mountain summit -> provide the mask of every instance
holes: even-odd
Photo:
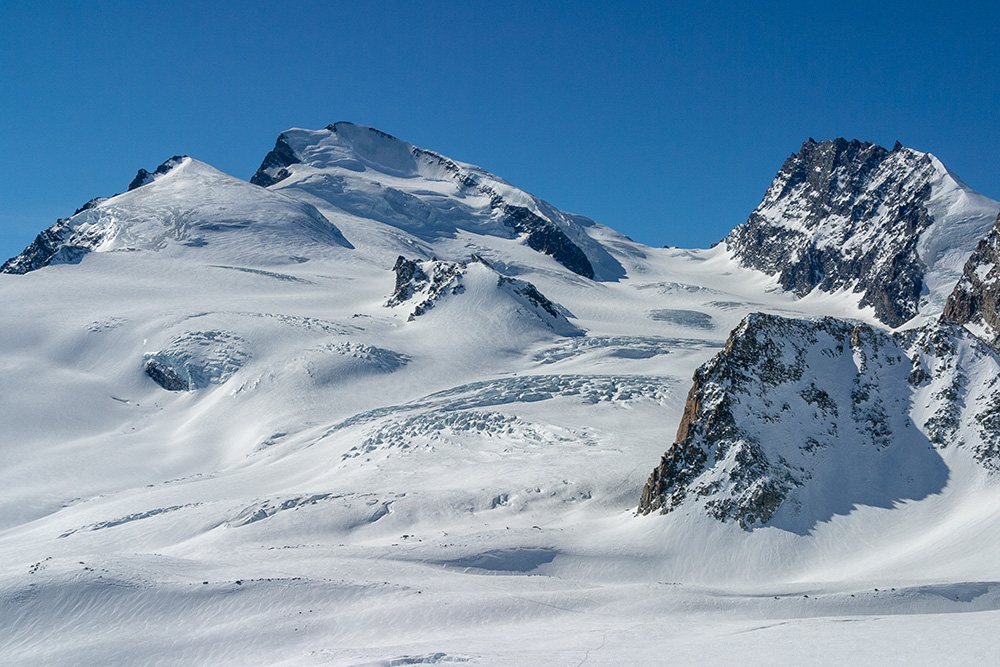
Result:
[[[724,242],[742,265],[776,276],[782,287],[802,297],[817,289],[824,292],[850,291],[858,296],[860,307],[871,307],[879,320],[896,328],[919,314],[936,318],[970,254],[990,228],[1000,205],[967,187],[934,156],[897,145],[891,151],[872,143],[839,139],[822,142],[806,141],[798,152],[787,159],[759,205],[746,222],[730,232]]]
[[[415,146],[376,129],[340,121],[321,130],[290,129],[279,136],[273,150],[267,154],[251,182],[275,190],[297,190],[340,213],[388,225],[387,234],[401,233],[425,243],[468,234],[514,240],[552,259],[578,275],[597,280],[617,280],[625,275],[621,264],[587,233],[597,224],[582,216],[566,213],[482,169]],[[463,252],[451,259],[464,260],[469,253]]]

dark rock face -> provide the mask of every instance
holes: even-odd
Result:
[[[186,380],[182,378],[170,367],[153,359],[147,359],[144,364],[144,371],[146,375],[163,388],[169,391],[187,391],[191,388]]]
[[[793,320],[758,313],[748,316],[732,334],[723,351],[696,371],[675,442],[665,453],[643,488],[638,507],[639,514],[672,512],[684,506],[698,508],[719,522],[733,521],[746,531],[765,525],[804,534],[836,514],[848,514],[858,505],[889,507],[904,499],[919,499],[940,491],[947,482],[948,472],[939,452],[949,448],[961,449],[988,470],[1000,470],[1000,358],[959,325],[937,324],[893,335],[868,326],[833,319]]]
[[[861,306],[872,306],[878,319],[892,326],[900,326],[917,313],[926,268],[917,253],[918,236],[931,222],[926,206],[935,169],[930,156],[897,146],[891,151],[871,143],[838,139],[817,143],[811,140],[786,160],[757,209],[751,215],[747,222],[733,230],[724,240],[743,265],[777,276],[782,286],[802,297],[817,287],[826,293],[853,286],[853,291],[862,295]]]
[[[497,197],[493,201],[494,207],[502,212],[502,222],[517,233],[526,235],[525,242],[532,249],[550,256],[565,267],[578,274],[591,279],[594,279],[594,270],[585,253],[569,239],[567,235],[555,224],[538,216],[526,208],[505,203]]]
[[[1000,214],[996,224],[987,236],[979,244],[965,265],[962,276],[946,303],[942,320],[971,327],[994,351],[1000,351]]]
[[[299,159],[288,144],[283,133],[277,139],[274,149],[267,154],[250,182],[261,187],[267,187],[286,179],[290,174],[286,168],[293,164],[300,163]]]
[[[77,263],[90,249],[86,247],[66,244],[74,232],[68,224],[69,218],[63,218],[50,228],[41,232],[20,254],[7,260],[0,268],[0,273],[15,274],[23,274],[36,270],[53,263]]]
[[[542,309],[554,318],[559,318],[565,315],[557,305],[541,294],[533,284],[522,281],[517,281],[506,276],[501,275],[498,280],[498,286],[502,287],[509,284],[513,292],[523,297],[536,307]]]
[[[465,262],[449,262],[437,260],[422,263],[417,260],[409,260],[399,255],[393,269],[396,274],[395,289],[385,305],[393,308],[418,297],[418,302],[409,317],[410,321],[430,310],[439,299],[446,294],[461,294],[465,289],[461,282],[461,277],[467,266]]]
[[[175,155],[162,163],[151,173],[141,168],[128,187],[128,192],[147,184],[153,181],[156,177],[167,173],[181,162],[185,156],[179,156]]]

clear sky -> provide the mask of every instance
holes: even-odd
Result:
[[[240,178],[250,178],[280,132],[290,127],[318,128],[340,119],[373,126],[415,144],[483,167],[564,209],[584,214],[648,244],[705,247],[747,218],[783,161],[807,139],[844,136],[933,152],[974,189],[1000,200],[1000,2],[656,2],[305,2],[100,2],[3,1],[0,5],[0,260],[17,253],[41,230],[93,197],[123,191],[140,166],[150,170],[172,154],[188,154]]]

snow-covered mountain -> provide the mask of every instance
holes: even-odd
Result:
[[[174,255],[186,253],[186,248],[206,248],[199,254],[210,255],[217,261],[281,264],[299,261],[294,252],[326,251],[329,246],[349,246],[338,229],[310,204],[248,184],[189,157],[174,157],[160,165],[152,174],[141,169],[125,193],[108,198],[92,200],[69,218],[62,219],[39,235],[21,254],[7,261],[0,269],[3,273],[26,273],[52,264],[76,263],[88,252],[134,251],[163,251]],[[233,243],[233,236],[238,234],[238,243]]]
[[[584,217],[565,213],[473,165],[461,163],[425,149],[418,148],[380,131],[342,121],[319,131],[295,129],[282,133],[250,182],[313,201],[322,208],[324,204],[336,213],[353,215],[368,221],[365,231],[357,230],[359,237],[377,233],[401,238],[400,253],[410,255],[420,251],[428,258],[442,251],[442,239],[457,239],[458,243],[446,244],[460,255],[445,258],[459,260],[469,256],[477,237],[490,236],[514,240],[550,257],[576,274],[599,280],[615,280],[623,276],[622,266],[586,232],[596,223]],[[371,220],[385,225],[372,229]],[[494,260],[482,247],[484,258]]]
[[[320,130],[287,130],[249,184],[185,156],[139,173],[126,193],[94,201],[48,230],[0,271],[0,551],[0,656],[9,664],[491,664],[638,663],[670,654],[687,663],[719,663],[737,649],[749,663],[795,662],[801,640],[840,642],[850,626],[858,645],[883,645],[926,662],[983,657],[1000,607],[1000,489],[997,485],[997,357],[989,336],[993,237],[976,212],[990,206],[926,155],[856,143],[809,144],[834,165],[818,187],[790,166],[786,181],[726,243],[705,251],[646,247],[582,216],[566,213],[484,171],[361,126],[341,122]],[[859,214],[842,249],[881,247],[912,269],[897,281],[878,256],[822,262],[833,289],[790,290],[777,270],[749,265],[738,244],[770,224],[807,255],[813,239],[847,230],[847,199]],[[919,312],[921,328],[890,332],[886,313]],[[852,182],[829,203],[806,206],[810,189]],[[852,290],[860,268],[884,303],[883,311]],[[918,276],[927,293],[912,302],[910,288]],[[937,323],[950,292],[956,305]],[[679,444],[666,449],[680,422]]]
[[[785,161],[757,209],[724,239],[727,247],[742,264],[776,276],[783,287],[803,297],[816,289],[826,292],[846,291],[857,295],[859,307],[870,307],[879,321],[897,328],[916,316],[937,317],[971,253],[990,228],[1000,204],[973,191],[946,168],[935,156],[896,145],[891,151],[871,143],[839,139],[817,143],[811,139]]]

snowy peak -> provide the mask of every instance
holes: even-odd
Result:
[[[936,157],[904,147],[897,142],[891,151],[872,143],[839,139],[819,143],[811,139],[787,159],[751,217],[725,238],[728,248],[742,264],[777,277],[783,288],[803,296],[818,288],[825,293],[848,289],[857,295],[860,307],[871,307],[879,321],[898,327],[919,314],[936,318],[974,245],[986,234],[1000,205],[978,194],[955,177]]]
[[[463,295],[469,306],[461,309],[463,315],[482,319],[493,317],[507,326],[535,328],[540,324],[560,336],[575,336],[583,333],[567,320],[568,311],[545,297],[531,283],[502,275],[480,257],[474,255],[469,262],[453,262],[437,260],[423,261],[411,260],[400,256],[394,267],[396,277],[395,288],[385,305],[391,308],[401,308],[407,311],[410,322],[432,310],[437,305]]]
[[[995,350],[1000,351],[1000,215],[998,215],[995,226],[979,244],[965,265],[962,276],[947,301],[942,318],[943,320],[964,325],[986,342]]]
[[[291,129],[280,135],[273,150],[265,158],[251,182],[258,185],[295,192],[332,206],[336,211],[382,223],[422,241],[433,242],[466,232],[489,237],[512,238],[549,257],[580,276],[601,280],[616,280],[625,274],[620,264],[586,230],[596,224],[586,218],[565,213],[482,169],[412,145],[376,129],[339,121],[321,130]]]
[[[291,129],[279,135],[274,149],[268,154],[251,180],[252,183],[266,187],[281,181],[291,175],[287,168],[294,164],[304,163],[321,170],[342,169],[358,172],[369,170],[403,178],[412,178],[420,175],[417,162],[413,154],[413,146],[376,129],[339,121],[321,130]]]
[[[669,512],[683,508],[724,522],[733,521],[747,531],[765,525],[803,534],[835,515],[846,515],[860,505],[889,508],[904,500],[918,500],[941,491],[949,476],[945,458],[963,457],[977,461],[984,471],[997,470],[999,441],[994,425],[1000,421],[1000,391],[995,380],[1000,367],[996,354],[959,326],[934,324],[894,336],[865,325],[832,319],[796,320],[753,313],[733,332],[723,351],[696,371],[676,440],[653,471],[641,494],[639,513]]]
[[[6,262],[0,270],[5,273],[25,273],[51,264],[76,263],[89,252],[136,251],[163,251],[197,247],[201,255],[219,260],[259,263],[286,263],[294,256],[298,257],[333,246],[350,246],[339,231],[312,205],[253,186],[189,157],[173,157],[151,173],[141,170],[127,192],[107,199],[94,199],[69,218],[62,219],[39,235],[22,253]]]

